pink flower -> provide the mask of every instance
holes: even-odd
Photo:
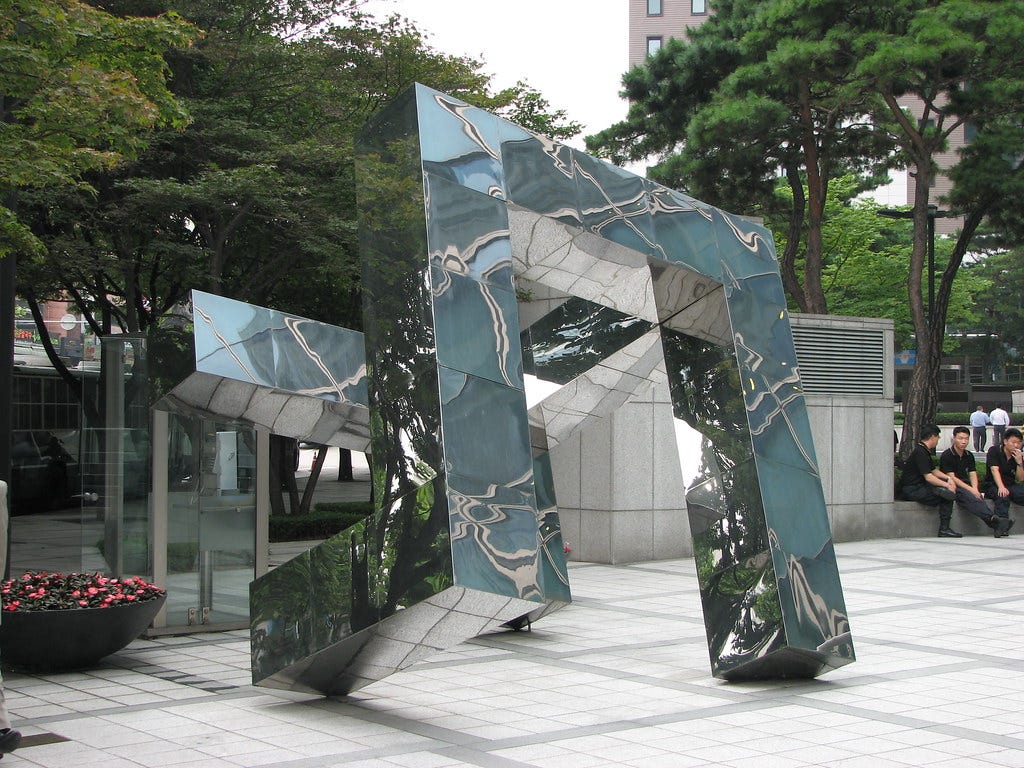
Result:
[[[118,579],[107,577],[99,573],[71,573],[67,574],[26,572],[20,578],[0,582],[0,595],[3,611],[36,611],[60,609],[76,609],[94,607],[112,607],[122,604],[146,601],[161,596],[165,591],[137,577]]]

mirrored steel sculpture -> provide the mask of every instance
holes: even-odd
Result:
[[[452,510],[473,509],[499,495],[506,509],[530,506],[528,479],[532,474],[538,510],[557,509],[548,473],[547,450],[667,375],[673,407],[676,442],[658,450],[678,451],[695,548],[713,672],[729,679],[815,675],[855,659],[778,267],[768,230],[536,135],[451,97],[418,85],[380,114],[364,131],[359,152],[368,363],[375,447],[397,457],[379,489],[385,499],[400,499],[445,475]],[[559,297],[547,315],[520,329],[514,293],[538,286]],[[453,553],[471,540],[454,517],[451,525]],[[522,446],[527,433],[533,464]]]
[[[855,660],[774,249],[767,230],[532,133],[451,97],[418,85],[379,114],[363,131],[357,150],[365,322],[367,411],[357,395],[304,381],[301,392],[332,401],[320,413],[348,413],[354,425],[335,429],[335,440],[370,430],[376,514],[253,583],[253,680],[260,685],[343,694],[500,623],[529,621],[570,601],[548,450],[667,377],[672,401],[676,443],[656,448],[677,453],[684,478],[713,673],[729,679],[812,676]],[[516,295],[539,290],[552,297],[548,313],[521,328]],[[226,362],[226,377],[238,376],[229,348],[236,335],[221,333],[226,348],[208,356]],[[267,376],[253,385],[279,396],[293,385]],[[347,382],[361,366],[352,358],[328,378]],[[202,408],[203,379],[185,401]],[[315,344],[302,353],[320,360]]]

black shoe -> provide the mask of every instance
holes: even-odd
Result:
[[[994,537],[998,538],[1006,536],[1011,524],[1008,518],[1001,518],[997,518],[997,526],[994,531]]]
[[[962,533],[956,531],[948,527],[940,528],[938,532],[938,537],[953,538],[962,538]]]
[[[985,524],[990,528],[994,530],[998,529],[998,522],[999,518],[995,514],[984,520]]]
[[[22,740],[22,735],[19,731],[8,728],[0,731],[0,755],[8,753],[17,749]]]

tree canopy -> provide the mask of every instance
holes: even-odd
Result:
[[[197,30],[172,13],[149,17],[118,18],[77,0],[1,0],[0,5],[0,162],[0,257],[13,251],[40,253],[40,242],[11,205],[18,189],[49,189],[81,185],[83,173],[113,166],[136,155],[152,130],[162,127],[181,129],[188,121],[187,113],[167,89],[166,78],[169,72],[164,53],[189,46]]]
[[[494,93],[478,62],[434,51],[412,24],[395,15],[379,22],[361,13],[356,2],[296,0],[269,5],[253,0],[213,3],[206,0],[150,0],[147,12],[177,15],[202,27],[203,35],[187,48],[164,46],[171,92],[192,120],[183,132],[172,126],[153,132],[146,147],[118,166],[94,170],[88,175],[89,187],[50,189],[22,197],[20,203],[46,253],[19,272],[20,292],[31,300],[70,295],[97,334],[114,328],[151,334],[165,324],[192,287],[357,328],[362,324],[355,240],[356,217],[352,143],[359,128],[378,109],[416,80],[555,135],[573,135],[579,129],[524,83]],[[105,3],[112,12],[139,12],[139,2]]]
[[[787,222],[780,232],[780,272],[793,303],[803,311],[823,311],[831,300],[827,283],[830,267],[822,234],[830,182],[849,171],[875,176],[888,167],[908,167],[916,185],[910,208],[914,233],[902,269],[906,305],[917,346],[917,364],[905,397],[906,424],[901,452],[912,450],[922,422],[935,416],[939,366],[954,280],[979,224],[987,218],[1019,234],[1018,212],[1024,200],[1020,147],[1024,144],[1024,48],[1019,43],[1024,24],[1024,0],[888,0],[884,3],[843,0],[724,0],[714,5],[715,15],[681,41],[673,41],[624,78],[624,93],[632,104],[626,120],[587,140],[590,147],[616,159],[658,155],[657,178],[717,204],[772,218],[780,202],[770,194],[780,168],[792,194],[782,199]],[[928,249],[929,203],[941,202],[964,221],[958,238],[942,256],[934,310],[926,314],[922,292],[922,274]],[[967,128],[973,139],[946,172],[954,185],[947,200],[930,200],[930,189],[952,133]]]
[[[625,74],[623,93],[632,103],[626,120],[588,139],[588,147],[617,161],[634,160],[653,154],[661,158],[650,175],[669,186],[684,187],[702,199],[722,207],[765,216],[784,215],[787,246],[780,251],[780,270],[789,295],[803,312],[827,313],[827,299],[821,285],[822,252],[821,227],[830,179],[847,172],[880,173],[887,155],[874,127],[862,119],[875,95],[858,87],[849,70],[849,38],[872,10],[841,2],[725,0],[714,5],[715,14],[683,40],[673,39],[644,64]],[[773,193],[780,169],[788,182],[791,194],[782,198]]]

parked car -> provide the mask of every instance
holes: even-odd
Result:
[[[60,508],[71,504],[73,496],[80,492],[80,474],[78,460],[71,451],[77,449],[77,432],[57,432],[46,430],[18,430],[12,434],[10,500],[12,514],[24,514]]]

